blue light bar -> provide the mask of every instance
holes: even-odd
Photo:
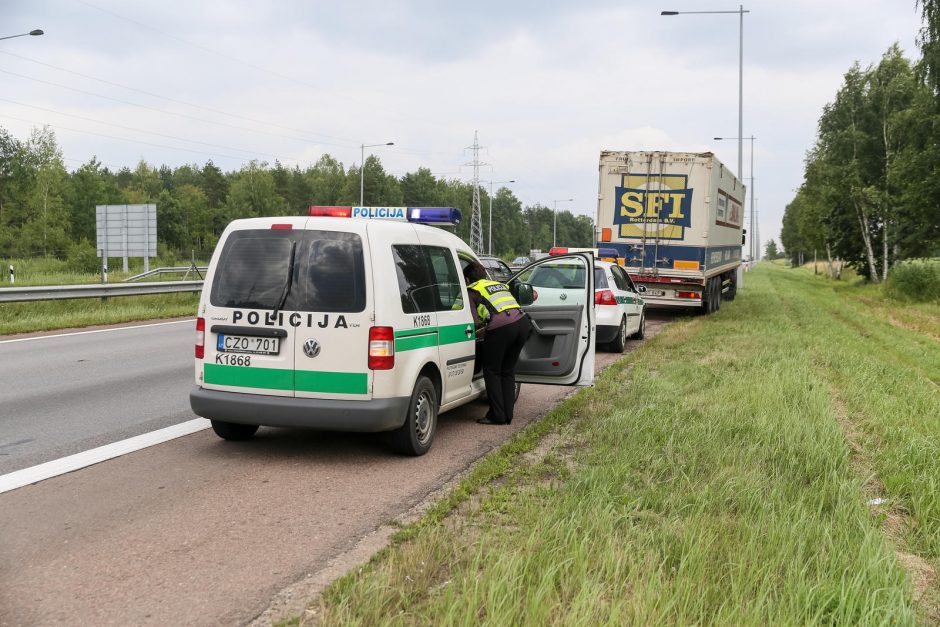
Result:
[[[616,258],[620,255],[617,250],[613,248],[598,248],[598,256],[601,258]]]
[[[448,224],[455,225],[461,223],[462,215],[459,209],[448,207],[408,207],[408,222],[428,224]]]

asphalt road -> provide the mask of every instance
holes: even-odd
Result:
[[[240,443],[224,442],[206,430],[0,495],[0,625],[74,624],[197,625],[247,624],[264,611],[278,592],[323,570],[384,523],[401,515],[534,419],[544,415],[571,388],[524,385],[512,427],[480,426],[474,420],[485,413],[485,404],[473,403],[441,416],[433,449],[420,459],[391,455],[377,435],[323,433],[262,428],[254,440]],[[187,406],[192,364],[188,346],[192,341],[192,323],[166,326],[149,341],[145,330],[123,331],[143,353],[169,342],[167,332],[183,334],[186,351],[179,366],[171,358],[121,358],[118,351],[105,351],[91,363],[76,347],[47,340],[0,344],[1,375],[7,376],[10,358],[36,360],[42,381],[20,381],[3,392],[0,433],[17,459],[12,468],[78,449],[194,418]],[[8,411],[8,400],[22,412],[30,389],[55,416],[45,421],[41,410],[29,415],[42,424],[31,428],[30,419]],[[648,320],[648,335],[656,334],[668,316]],[[598,353],[598,370],[620,356]],[[94,434],[85,436],[76,423],[95,426]],[[93,382],[101,376],[113,377],[111,384]],[[73,434],[72,439],[56,435],[64,429]],[[17,445],[8,440],[32,438]]]
[[[188,392],[194,381],[193,352],[196,325],[192,320],[147,325],[135,325],[74,334],[50,334],[0,342],[0,475],[189,420],[194,417],[189,407]]]

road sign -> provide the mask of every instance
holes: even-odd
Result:
[[[131,205],[96,205],[97,253],[105,266],[107,257],[123,257],[123,271],[128,272],[128,257],[144,257],[144,271],[149,271],[149,257],[156,257],[157,228],[155,204],[135,204]]]

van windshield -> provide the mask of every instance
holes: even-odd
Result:
[[[293,274],[290,291],[282,309],[293,311],[339,312],[358,312],[365,308],[365,274],[361,239],[357,234],[343,232],[290,230],[246,230],[233,232],[226,241],[218,262],[210,296],[211,305],[222,307],[252,309],[275,309],[287,284],[292,244],[296,242]]]

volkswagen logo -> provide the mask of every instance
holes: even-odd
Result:
[[[321,348],[320,344],[317,340],[313,339],[309,339],[304,342],[303,349],[305,355],[310,358],[314,358],[318,356],[320,352]]]
[[[562,300],[566,300],[567,298],[567,294],[565,293],[561,293],[559,297],[561,301]]]

